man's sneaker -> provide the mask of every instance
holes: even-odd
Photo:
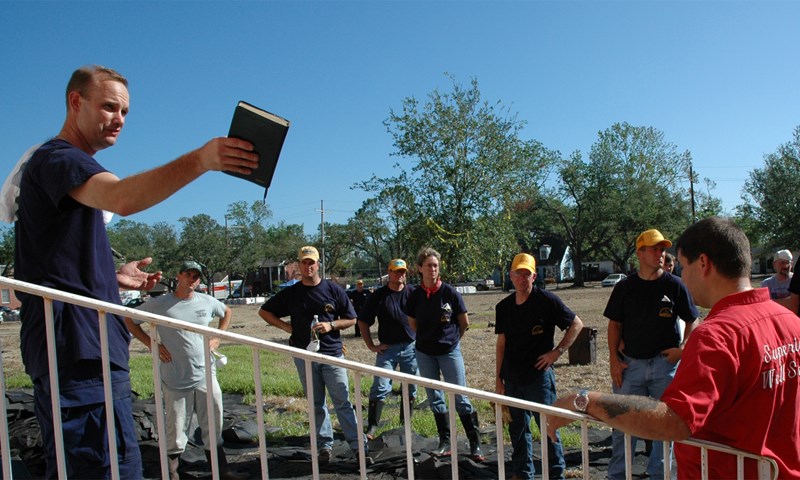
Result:
[[[319,464],[328,464],[330,463],[331,455],[331,449],[322,449],[319,453],[318,460]]]

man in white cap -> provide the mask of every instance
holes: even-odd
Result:
[[[608,340],[612,389],[615,393],[647,396],[658,399],[673,378],[686,341],[698,322],[699,313],[687,289],[679,278],[665,271],[663,267],[666,248],[673,245],[657,229],[651,229],[640,234],[636,241],[636,253],[639,263],[639,270],[616,284],[603,314],[608,318]],[[609,463],[608,477],[613,480],[625,478],[624,434],[616,429],[612,434],[612,457]],[[661,442],[654,442],[646,471],[652,479],[663,479],[663,447]],[[684,338],[681,342],[678,325],[678,317],[686,321]],[[633,437],[633,451],[638,439]]]
[[[180,460],[188,441],[187,430],[195,412],[201,430],[205,452],[210,466],[211,460],[209,418],[213,415],[216,428],[216,449],[221,478],[231,480],[249,478],[246,473],[235,471],[228,466],[222,438],[223,413],[222,394],[216,375],[215,363],[211,363],[212,397],[213,411],[209,412],[207,405],[208,394],[206,381],[204,337],[198,333],[162,326],[157,329],[159,344],[160,369],[166,416],[166,437],[169,475],[170,480],[178,480]],[[229,328],[232,313],[231,309],[212,296],[195,291],[200,282],[203,266],[192,260],[183,263],[177,276],[177,285],[174,292],[156,297],[139,306],[140,310],[203,326],[209,326],[215,318],[219,319],[218,328],[223,331]],[[125,318],[126,324],[132,335],[151,348],[151,335],[142,329],[142,320]],[[210,338],[209,343],[210,350],[215,352],[220,343],[218,338]]]
[[[771,299],[776,300],[785,298],[790,296],[789,287],[793,275],[791,271],[792,263],[792,252],[786,249],[777,251],[773,260],[774,275],[762,281],[761,286],[769,289]]]
[[[535,259],[530,254],[520,253],[513,258],[510,275],[515,291],[496,305],[496,393],[548,405],[554,403],[557,397],[553,365],[572,344],[583,327],[583,323],[577,315],[564,304],[558,296],[533,285],[537,276]],[[512,407],[509,430],[513,451],[511,460],[514,478],[532,480],[536,472],[533,459],[533,442],[530,426],[532,414],[541,431],[540,417],[538,413]],[[556,436],[555,440],[548,438],[549,478],[556,479],[564,478],[566,466],[560,437]],[[556,343],[554,339],[556,327],[565,332],[560,342]]]
[[[341,331],[351,327],[356,323],[356,314],[345,290],[338,284],[321,278],[319,274],[319,253],[314,246],[303,246],[298,253],[301,281],[282,290],[268,300],[259,311],[259,316],[269,324],[290,334],[289,345],[306,350],[313,333],[318,340],[318,353],[339,358],[344,356]],[[309,387],[313,390],[315,416],[320,463],[327,464],[330,460],[334,440],[332,424],[325,400],[326,389],[330,396],[346,440],[354,452],[358,452],[358,426],[353,406],[349,399],[349,384],[347,370],[335,365],[312,363],[312,385],[306,385],[305,360],[296,357],[294,361],[304,393]],[[280,318],[290,316],[290,322],[285,322]],[[317,322],[312,324],[316,316]]]

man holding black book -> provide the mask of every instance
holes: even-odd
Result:
[[[99,151],[114,145],[124,125],[129,106],[127,80],[116,71],[101,66],[87,66],[74,71],[66,90],[66,119],[59,134],[22,159],[16,224],[15,277],[19,280],[120,304],[119,288],[149,289],[160,279],[160,273],[148,275],[139,269],[150,263],[149,259],[129,264],[116,273],[104,219],[104,211],[128,215],[153,207],[210,169],[247,173],[259,164],[250,142],[231,138],[217,138],[165,165],[122,179],[102,167],[92,156]],[[67,478],[111,478],[105,410],[98,316],[95,310],[53,301],[61,407]],[[48,351],[45,342],[45,307],[41,297],[19,293],[22,305],[21,350],[26,370],[34,384],[35,411],[42,433],[47,478],[58,477],[49,381]],[[108,328],[111,375],[119,461],[119,477],[135,479],[142,477],[141,459],[132,418],[128,347],[130,335],[122,318],[109,314]]]

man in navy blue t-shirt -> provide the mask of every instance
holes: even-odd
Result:
[[[298,259],[300,263],[301,281],[280,291],[263,305],[258,313],[267,323],[290,334],[289,342],[291,346],[339,358],[343,357],[341,331],[351,327],[356,323],[356,314],[344,289],[338,284],[321,278],[319,274],[319,253],[314,246],[305,246],[298,251]],[[325,399],[326,388],[331,398],[346,439],[354,452],[358,451],[358,428],[353,406],[349,399],[349,383],[346,369],[333,365],[312,362],[312,390],[314,394],[314,406],[320,462],[326,463],[330,461],[334,438],[332,426]],[[305,366],[306,360],[295,357],[295,364],[304,392],[307,392]],[[285,322],[280,318],[290,316],[290,322]]]
[[[220,138],[163,166],[121,180],[92,158],[98,151],[115,145],[130,107],[127,80],[115,70],[91,65],[75,70],[67,87],[67,115],[60,133],[34,152],[22,170],[15,235],[15,277],[20,280],[113,303],[120,303],[119,288],[150,289],[160,278],[160,274],[146,274],[139,269],[150,263],[150,259],[131,263],[116,271],[104,222],[103,211],[129,215],[155,205],[208,170],[226,170],[247,173],[257,165],[257,155],[251,152],[252,144],[241,140]],[[111,476],[107,441],[98,315],[95,310],[53,301],[53,315],[67,478],[107,478]],[[36,416],[42,432],[47,478],[58,477],[50,391],[49,353],[45,341],[45,307],[41,297],[21,293],[21,349],[26,371],[33,380]],[[121,478],[142,478],[141,460],[131,414],[128,351],[130,336],[122,318],[108,315],[109,350],[120,472]]]
[[[640,234],[636,241],[636,253],[640,267],[636,274],[629,276],[615,285],[603,315],[608,318],[608,340],[613,393],[648,396],[658,399],[674,377],[686,340],[698,322],[699,313],[687,289],[679,278],[663,270],[665,250],[673,245],[657,229],[651,229]],[[608,475],[611,480],[625,478],[624,433],[616,430],[612,434],[612,457],[609,463]],[[663,462],[672,460],[663,458],[663,445],[654,441],[646,470],[652,479],[661,479],[663,475]],[[685,319],[686,325],[683,339],[681,341],[678,318]],[[635,452],[637,440],[634,436],[632,448]]]

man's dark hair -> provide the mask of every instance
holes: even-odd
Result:
[[[709,217],[695,223],[685,230],[676,242],[676,249],[690,264],[697,260],[704,253],[722,276],[733,279],[750,276],[751,264],[750,243],[742,229],[731,219],[719,217]]]
[[[69,101],[69,93],[76,90],[82,97],[86,97],[93,81],[110,80],[117,81],[127,87],[128,83],[127,79],[115,70],[105,67],[97,65],[90,65],[81,67],[74,71],[68,83],[66,90],[67,104]]]

